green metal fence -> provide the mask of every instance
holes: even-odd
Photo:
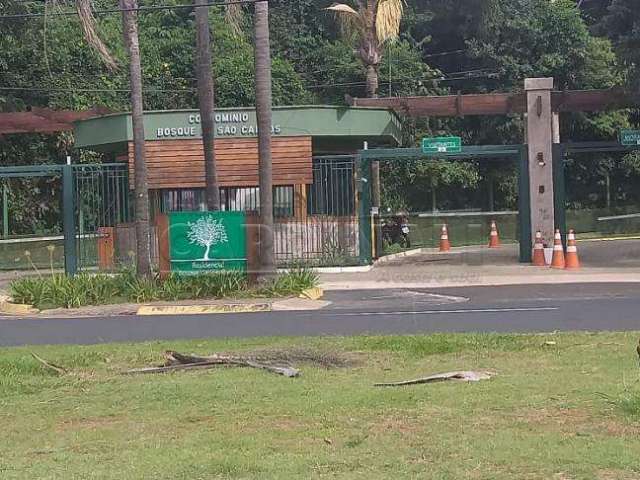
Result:
[[[2,236],[0,240],[0,270],[63,269],[73,274],[79,269],[91,269],[97,265],[97,243],[100,236],[99,229],[128,221],[131,217],[128,184],[128,170],[125,164],[79,164],[75,165],[41,165],[0,167],[0,183],[3,215]],[[25,211],[30,212],[31,203],[36,203],[34,211],[45,211],[49,213],[45,227],[31,227],[31,231],[23,231]],[[18,205],[11,205],[11,187],[16,195],[20,190],[22,203]],[[45,194],[29,197],[32,192]]]

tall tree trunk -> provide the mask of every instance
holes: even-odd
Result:
[[[145,136],[143,120],[143,101],[141,63],[138,34],[137,13],[138,4],[136,0],[120,0],[120,7],[122,11],[124,40],[130,62],[130,81],[132,112],[134,151],[135,197],[134,207],[135,213],[136,248],[136,267],[138,276],[147,276],[151,275],[150,257],[149,208],[145,146]]]
[[[205,164],[205,192],[207,207],[209,211],[216,211],[220,209],[220,199],[216,169],[215,146],[214,101],[215,102],[210,39],[209,6],[202,6],[195,9],[196,37],[198,101],[201,119],[202,136]],[[194,0],[196,5],[206,5],[209,0]]]
[[[605,172],[605,176],[606,196],[606,208],[609,209],[611,208],[611,176],[610,172]]]
[[[254,25],[255,35],[255,66],[256,88],[256,106],[258,129],[259,166],[260,208],[261,224],[260,247],[260,254],[261,266],[258,279],[265,280],[275,274],[273,199],[272,163],[271,146],[272,111],[272,92],[269,26],[269,6],[267,1],[257,1],[255,5]]]
[[[360,57],[366,70],[366,94],[368,98],[374,98],[378,96],[379,81],[378,76],[378,68],[382,56],[381,47],[377,38],[376,21],[378,4],[378,0],[367,0],[366,4],[363,2],[358,2],[361,8],[365,8],[364,13],[364,30],[359,52]],[[379,161],[372,161],[371,168],[371,194],[372,206],[380,209],[381,205],[381,190],[380,167]],[[374,219],[375,243],[375,250],[376,256],[379,256],[383,249],[381,220],[380,213]]]
[[[377,98],[378,94],[379,82],[379,76],[377,66],[368,64],[366,67],[366,94],[368,98]]]

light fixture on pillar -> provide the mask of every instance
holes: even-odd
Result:
[[[546,165],[543,152],[538,152],[537,155],[538,166],[543,167]]]

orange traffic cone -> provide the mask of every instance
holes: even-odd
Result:
[[[576,269],[580,268],[580,264],[578,255],[577,251],[577,247],[574,229],[570,229],[568,234],[567,241],[566,266],[565,264],[566,269]]]
[[[440,245],[440,249],[439,247],[440,252],[446,252],[450,251],[451,247],[451,246],[448,235],[448,229],[446,224],[443,224],[441,232]]]
[[[489,248],[496,248],[500,247],[500,243],[499,236],[496,223],[495,220],[492,220],[491,225],[491,229],[489,241]]]
[[[532,264],[535,266],[546,266],[546,261],[545,261],[543,240],[541,232],[537,230],[534,243],[533,252],[533,257]]]
[[[560,230],[556,228],[554,239],[553,255],[551,264],[551,268],[564,269],[565,267],[565,260]]]

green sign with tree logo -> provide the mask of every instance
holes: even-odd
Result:
[[[427,154],[450,153],[460,153],[462,150],[462,142],[461,137],[437,137],[435,138],[423,138],[422,145],[422,149],[423,153]]]
[[[175,272],[190,273],[194,274],[205,272],[229,270],[247,270],[245,214],[241,212],[174,212],[169,214],[169,238],[171,270]]]
[[[640,146],[640,130],[633,130],[627,129],[625,130],[621,130],[620,135],[620,141],[622,145],[627,146],[633,146],[637,145]]]

